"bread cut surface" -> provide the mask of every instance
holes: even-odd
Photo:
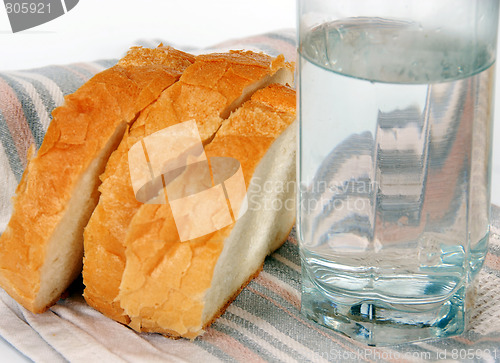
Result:
[[[13,213],[6,229],[0,238],[0,286],[26,308],[36,313],[44,311],[58,300],[60,296],[81,271],[83,251],[83,230],[97,202],[99,178],[111,152],[117,147],[128,124],[135,120],[137,114],[158,97],[159,93],[178,80],[184,69],[194,61],[193,56],[168,47],[153,49],[134,48],[115,66],[96,75],[73,94],[66,97],[63,105],[53,111],[53,118],[40,148],[35,156],[31,157],[13,200]]]
[[[83,274],[85,287],[84,296],[88,303],[108,316],[125,324],[131,323],[129,315],[125,313],[120,303],[119,290],[126,264],[130,263],[125,254],[125,244],[131,220],[142,205],[136,198],[131,184],[128,157],[128,153],[131,147],[143,138],[167,127],[191,120],[195,121],[203,143],[209,143],[221,126],[223,121],[230,113],[253,94],[257,89],[262,88],[273,82],[290,83],[294,81],[291,65],[285,63],[282,56],[274,59],[266,55],[249,52],[231,52],[198,56],[193,64],[185,70],[179,81],[164,91],[157,100],[144,110],[125,135],[117,150],[112,154],[102,178],[101,195],[99,202],[86,228],[84,241],[85,251]],[[175,232],[171,238],[178,238]]]

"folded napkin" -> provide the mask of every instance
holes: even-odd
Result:
[[[493,206],[492,231],[489,250],[484,267],[480,273],[477,296],[469,330],[459,337],[381,348],[368,347],[314,323],[300,314],[300,261],[295,233],[293,229],[284,245],[266,260],[263,271],[241,293],[221,317],[210,326],[204,335],[193,341],[168,339],[158,334],[138,333],[104,316],[87,305],[82,297],[81,281],[74,282],[69,295],[43,314],[33,314],[18,304],[0,289],[0,336],[28,358],[37,362],[206,362],[231,361],[254,362],[359,362],[415,362],[430,361],[485,362],[500,361],[500,208]],[[63,96],[73,92],[94,74],[115,64],[116,60],[102,60],[97,62],[45,67],[33,70],[0,73],[0,180],[0,231],[4,230],[10,215],[10,199],[26,165],[26,150],[33,143],[39,147],[51,118],[51,111],[63,103]],[[271,55],[284,54],[288,61],[295,61],[295,30],[285,30],[247,38],[228,41],[209,49],[197,50],[183,48],[194,53],[240,49],[263,51]],[[157,46],[159,41],[143,41],[138,45]]]

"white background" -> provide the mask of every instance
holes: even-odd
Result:
[[[286,28],[294,28],[296,20],[296,0],[127,0],[80,0],[77,6],[66,14],[50,22],[16,34],[12,33],[6,12],[0,3],[0,70],[24,69],[48,65],[121,57],[131,44],[140,38],[152,39],[162,39],[180,47],[186,46],[207,47],[226,40]],[[496,147],[493,154],[493,191],[492,202],[500,206],[500,124],[498,120],[500,116],[500,87],[496,98],[497,110],[495,140]],[[22,356],[0,339],[0,361],[5,362],[25,361]],[[497,81],[500,75],[497,71]]]
[[[13,35],[9,24],[6,11],[0,6],[0,70],[26,68],[54,63],[63,63],[118,57],[135,41],[140,38],[158,38],[167,40],[180,46],[185,45],[204,47],[229,39],[282,28],[295,28],[295,0],[254,0],[250,1],[232,0],[80,0],[76,7],[65,15],[45,24]]]

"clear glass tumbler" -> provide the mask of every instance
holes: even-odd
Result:
[[[299,145],[298,160],[298,233],[302,267],[302,311],[309,318],[370,345],[385,345],[461,334],[466,329],[468,311],[473,303],[474,280],[486,254],[489,233],[491,153],[495,69],[499,0],[298,0],[299,63],[298,68]]]

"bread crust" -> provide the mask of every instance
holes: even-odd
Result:
[[[247,287],[250,282],[258,276],[263,269],[263,264],[251,275],[249,277],[245,283],[241,285],[239,289],[234,292],[225,303],[212,318],[211,320],[207,321],[199,332],[190,336],[182,336],[177,332],[172,330],[160,328],[158,327],[142,329],[141,332],[153,333],[157,333],[161,334],[166,337],[175,340],[183,338],[187,338],[194,339],[202,335],[210,325],[214,323],[218,318],[222,316],[227,309],[234,301],[243,290]]]
[[[82,177],[97,158],[106,159],[105,149],[115,147],[111,139],[123,132],[124,126],[134,120],[137,113],[158,97],[160,92],[178,79],[186,66],[192,62],[193,56],[168,47],[145,51],[141,48],[135,48],[117,65],[96,75],[73,94],[65,97],[64,104],[53,111],[53,117],[38,153],[30,158],[13,200],[13,214],[5,231],[0,238],[0,285],[23,306],[35,313],[42,312],[58,300],[59,296],[79,273],[83,248],[82,239],[83,227],[97,201],[94,185],[86,188],[90,190],[88,197],[89,201],[74,219],[70,231],[61,231],[67,226],[61,226],[63,220],[67,221],[68,204],[74,195],[79,192],[77,188]],[[45,264],[52,259],[51,252],[66,243],[69,251],[66,261],[57,261],[68,268],[58,272],[58,286],[50,286],[50,282],[42,275],[45,270],[51,270]],[[56,232],[70,236],[63,241],[54,240]],[[140,57],[145,56],[148,60],[146,70]],[[102,171],[102,165],[93,165],[97,170],[96,174]],[[171,69],[180,64],[185,64],[182,69]],[[97,178],[91,178],[90,183],[98,184]]]
[[[136,199],[131,185],[127,152],[131,147],[142,138],[161,130],[184,121],[195,119],[203,143],[209,143],[223,122],[223,115],[246,98],[245,94],[256,84],[263,84],[281,69],[290,72],[290,65],[284,62],[283,57],[272,58],[266,55],[251,52],[236,51],[227,53],[217,53],[198,56],[193,64],[185,70],[179,81],[164,91],[157,100],[143,111],[126,134],[116,152],[111,156],[102,178],[101,198],[86,228],[84,241],[85,251],[83,274],[85,287],[84,296],[89,304],[109,317],[125,324],[134,324],[122,308],[119,297],[119,290],[126,264],[132,264],[125,256],[125,242],[129,233],[129,224],[142,205]],[[149,208],[153,213],[157,206],[149,204]],[[176,232],[171,235],[174,240],[178,237]],[[141,235],[135,237],[140,243]],[[152,215],[146,218],[157,218]]]
[[[53,111],[53,119],[38,153],[31,157],[14,199],[14,212],[6,230],[0,238],[0,285],[20,303],[33,312],[42,312],[55,303],[83,268],[84,297],[89,304],[106,315],[139,331],[158,332],[171,337],[196,338],[223,312],[239,293],[261,270],[265,256],[281,246],[294,221],[290,218],[268,235],[249,271],[242,272],[234,289],[224,292],[209,309],[207,297],[214,287],[214,276],[231,241],[233,248],[239,246],[233,235],[238,222],[191,240],[181,242],[170,206],[138,203],[131,184],[127,153],[131,147],[148,135],[185,121],[195,120],[208,157],[229,157],[239,161],[247,189],[256,169],[276,140],[295,120],[295,92],[287,86],[268,83],[292,81],[293,67],[280,56],[274,59],[266,55],[240,51],[194,56],[166,47],[154,49],[134,48],[114,67],[97,75],[73,94],[66,97],[64,105]],[[172,185],[181,184],[180,179],[174,179]],[[247,239],[244,247],[252,251]]]
[[[190,241],[181,242],[176,231],[176,225],[169,205],[154,205],[142,204],[130,222],[124,244],[126,265],[122,276],[118,298],[121,306],[130,318],[129,326],[138,331],[158,332],[170,336],[177,336],[192,339],[203,333],[203,329],[218,315],[222,314],[231,299],[238,294],[234,291],[225,298],[214,314],[205,318],[205,297],[209,289],[213,288],[212,281],[214,270],[235,224]],[[292,113],[288,112],[295,99],[295,92],[288,87],[281,85],[272,85],[265,89],[256,92],[253,97],[231,115],[220,128],[213,139],[205,148],[206,156],[229,157],[237,159],[241,164],[247,187],[258,164],[272,144],[295,119],[295,109],[291,108]],[[280,246],[286,239],[286,235],[278,233],[273,236],[268,236],[266,250],[268,254]],[[264,255],[254,269],[235,290],[240,291],[251,278],[256,275],[263,262]],[[293,219],[288,221],[287,231],[293,226]],[[244,130],[240,135],[240,128]]]

